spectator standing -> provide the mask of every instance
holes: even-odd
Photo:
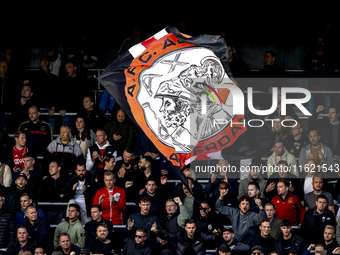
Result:
[[[5,210],[4,206],[3,208],[4,199],[0,193],[0,248],[7,248],[10,242],[14,240],[15,240],[16,228],[15,222],[13,216]]]
[[[97,228],[96,235],[98,236],[94,239],[92,239],[88,242],[87,242],[85,247],[90,250],[91,254],[115,254],[115,255],[119,254],[121,250],[119,246],[115,241],[116,240],[110,240],[109,237],[109,233],[108,226],[104,223],[100,223]]]
[[[95,135],[96,133],[96,141],[94,145],[90,146],[87,152],[86,161],[86,166],[88,170],[90,170],[94,169],[94,172],[97,172],[98,168],[102,168],[104,167],[103,162],[104,155],[105,156],[109,154],[114,156],[117,157],[117,153],[114,147],[110,145],[109,141],[107,140],[107,136],[105,131],[102,129],[97,129]]]
[[[219,183],[223,181],[228,183],[229,185],[229,189],[236,197],[238,194],[238,182],[237,178],[234,178],[229,175],[228,177],[228,169],[230,168],[230,164],[228,160],[223,159],[218,161],[217,165],[222,170],[220,173],[220,177],[218,177],[216,173],[212,173],[207,185],[204,189],[205,194],[209,197],[218,197],[219,195]]]
[[[38,194],[39,184],[41,183],[42,179],[40,172],[37,168],[36,170],[35,161],[35,157],[31,152],[27,152],[23,157],[24,164],[24,168],[19,172],[14,173],[14,180],[21,173],[25,174],[27,178],[27,183],[30,188],[31,188],[32,192],[37,195]]]
[[[315,201],[316,207],[312,208],[306,211],[303,223],[302,222],[301,230],[304,235],[304,239],[307,245],[314,244],[319,242],[323,242],[323,236],[324,230],[327,225],[333,225],[335,231],[336,222],[334,217],[334,213],[326,208],[328,203],[326,196],[321,194],[317,198],[316,203]]]
[[[267,215],[267,218],[270,222],[270,235],[276,240],[283,235],[280,228],[282,220],[275,217],[275,206],[271,203],[267,203],[264,208]]]
[[[74,124],[71,129],[71,133],[76,142],[80,147],[84,156],[87,156],[88,151],[89,147],[93,146],[96,140],[96,136],[95,132],[86,125],[85,117],[81,116],[77,116]]]
[[[128,239],[121,253],[121,255],[133,255],[137,254],[146,255],[151,255],[152,251],[148,241],[148,237],[146,229],[142,228],[136,230],[134,237],[134,239]]]
[[[88,127],[94,131],[95,131],[99,128],[103,128],[106,123],[106,117],[104,112],[100,110],[98,106],[96,105],[95,104],[94,99],[92,95],[88,95],[83,98],[83,108],[78,114],[85,117],[87,119],[85,120],[88,125]]]
[[[26,217],[27,219],[26,212],[26,211],[29,205],[32,205],[32,199],[28,193],[24,193],[20,198],[21,209],[22,210],[15,214],[15,216],[16,226],[18,227],[22,225],[25,225]],[[36,211],[39,217],[43,219],[46,219],[44,212],[39,209],[36,209]]]
[[[117,151],[120,155],[126,147],[135,149],[136,143],[136,129],[134,125],[128,117],[127,117],[125,112],[121,108],[117,110],[116,115],[111,121],[106,124],[104,128],[108,136],[108,140],[112,146],[114,146]]]
[[[266,187],[266,180],[261,177],[260,174],[260,167],[253,165],[248,169],[250,169],[249,172],[248,177],[244,179],[240,182],[238,196],[239,198],[244,195],[248,194],[248,186],[249,182],[254,181],[258,182],[260,188],[259,197],[261,198],[265,198],[264,195],[264,191]]]
[[[22,122],[26,122],[29,118],[30,117],[26,114],[29,112],[29,108],[34,105],[37,105],[37,101],[32,88],[29,84],[24,84],[22,87],[20,96],[17,101],[16,100],[11,110],[11,117],[12,123],[9,130],[13,130],[13,131],[17,130],[17,129]]]
[[[115,181],[116,179],[114,173],[108,170],[104,175],[105,188],[98,190],[94,197],[93,201],[93,205],[97,204],[102,206],[103,210],[103,214],[102,217],[107,220],[111,221],[113,225],[118,225],[122,224],[123,218],[123,213],[126,207],[126,198],[125,193],[123,189],[115,185]]]
[[[248,197],[252,199],[251,208],[250,206],[250,211],[257,213],[261,212],[260,211],[259,206],[255,203],[256,199],[260,199],[262,205],[266,204],[266,200],[263,198],[259,198],[259,186],[257,182],[253,181],[254,182],[249,182],[248,187]]]
[[[238,200],[236,196],[229,190],[229,184],[225,182],[221,182],[219,185],[219,191],[223,189],[227,191],[226,195],[223,198],[223,205],[225,206],[229,206],[232,208],[238,208]],[[224,225],[230,225],[231,223],[230,219],[225,215],[224,214],[220,214],[218,210],[215,208],[216,200],[217,200],[219,196],[215,198],[214,199],[214,211],[217,213],[220,220],[223,224]]]
[[[248,244],[239,242],[235,237],[234,230],[231,228],[227,227],[222,230],[222,235],[223,239],[221,243],[223,244],[223,243],[228,245],[232,251],[231,255],[232,254],[240,254],[243,252],[249,252],[250,248],[250,247]]]
[[[263,250],[264,254],[267,254],[274,249],[275,240],[270,234],[270,223],[268,219],[263,219],[260,224],[259,226],[260,232],[251,237],[250,237],[245,241],[250,247],[254,247],[256,245],[263,247]]]
[[[98,189],[105,187],[104,178],[104,174],[106,171],[110,171],[115,173],[117,171],[114,171],[115,165],[116,165],[115,158],[112,154],[107,154],[107,155],[103,157],[103,168],[100,168],[98,167],[94,170],[90,172],[97,183]]]
[[[31,152],[38,156],[44,156],[46,148],[50,143],[53,139],[53,135],[51,127],[47,122],[41,121],[39,117],[40,116],[39,107],[33,105],[28,108],[29,121],[24,122],[19,125],[19,130],[26,133],[27,147],[29,147]]]
[[[319,115],[324,109],[324,105],[319,105],[309,120],[309,126],[316,128],[320,131],[320,137],[321,137],[320,141],[326,146],[330,148],[335,159],[339,160],[340,154],[340,143],[339,141],[340,137],[340,133],[339,109],[337,105],[332,105],[328,107],[328,117],[325,117],[321,120],[317,121]]]
[[[61,167],[59,161],[51,161],[49,165],[49,174],[43,181],[40,193],[40,201],[56,203],[59,203],[68,201],[65,195],[65,188],[68,182],[67,178],[61,176]],[[47,206],[45,208],[47,219],[51,224],[59,224],[65,216],[65,212],[64,207],[56,206]]]
[[[212,241],[217,244],[219,240],[219,236],[214,234],[204,234],[206,233],[196,231],[196,222],[192,219],[188,219],[185,223],[185,229],[176,234],[170,234],[166,232],[160,231],[157,229],[157,225],[155,223],[152,227],[152,231],[157,234],[157,236],[164,240],[168,241],[173,240],[177,242],[177,246],[178,254],[204,254],[206,249],[206,242]]]
[[[66,112],[78,112],[81,108],[84,96],[91,94],[89,86],[84,78],[78,74],[77,65],[74,58],[71,58],[65,61],[65,65],[66,77],[62,78],[61,82],[62,86],[61,91],[60,89],[61,95],[58,97],[63,100],[58,102],[59,108],[60,114],[64,117]]]
[[[285,179],[280,179],[277,184],[277,195],[272,199],[271,203],[275,205],[276,209],[276,217],[280,219],[286,219],[290,220],[293,225],[296,226],[296,225],[301,226],[304,217],[305,211],[301,205],[301,204],[297,196],[293,194],[289,191],[289,187],[290,185],[289,181]],[[297,214],[299,214],[299,218],[298,219]]]
[[[288,220],[283,220],[281,224],[282,237],[281,237],[275,241],[275,249],[279,255],[288,255],[290,250],[294,248],[297,254],[302,254],[307,248],[306,244],[303,238],[296,234],[292,233],[292,223]]]
[[[260,223],[262,219],[267,218],[267,216],[261,203],[261,199],[257,199],[256,202],[260,209],[260,213],[250,212],[250,208],[251,200],[249,197],[244,195],[239,198],[239,208],[235,209],[228,206],[223,205],[223,199],[227,192],[228,191],[224,189],[220,189],[220,196],[216,203],[215,207],[221,214],[225,214],[231,220],[232,228],[237,230],[235,236],[238,241],[243,242],[248,237],[255,234],[255,230],[254,227]]]
[[[16,77],[12,75],[10,76],[8,72],[8,65],[5,59],[1,59],[3,60],[0,60],[0,81],[1,85],[0,94],[0,105],[2,110],[3,108],[5,112],[9,112],[12,110],[13,104],[13,95],[20,95],[21,88],[20,87],[17,77]]]
[[[0,185],[6,187],[10,187],[12,183],[12,172],[10,168],[7,164],[0,162]]]
[[[228,45],[230,46],[227,46],[228,52],[228,57],[229,67],[232,74],[234,78],[243,77],[248,77],[250,76],[250,72],[249,68],[245,62],[242,58],[238,57],[236,49],[232,46]]]
[[[71,255],[72,252],[76,253],[74,254],[76,255],[80,255],[80,253],[81,249],[76,245],[74,245],[71,241],[70,235],[67,233],[62,233],[60,236],[59,244],[60,245],[55,248],[54,252],[61,252],[62,255]]]
[[[85,231],[78,217],[80,213],[80,209],[79,205],[75,204],[70,204],[69,207],[68,213],[69,217],[64,221],[59,224],[55,230],[54,235],[54,243],[55,249],[59,243],[63,233],[67,233],[68,234],[70,238],[71,244],[78,246],[80,248],[84,248],[85,244]]]
[[[102,95],[101,98],[99,106],[100,110],[104,112],[105,113],[107,112],[111,113],[115,105],[115,101],[111,95],[109,94],[107,90],[105,90]]]
[[[36,204],[36,195],[32,192],[30,187],[27,184],[27,178],[25,174],[23,173],[19,173],[21,174],[18,174],[12,186],[7,188],[0,186],[0,192],[4,195],[5,199],[5,205],[6,211],[10,212],[13,215],[21,210],[20,198],[24,193],[28,193],[32,199],[34,204],[35,202]]]
[[[27,153],[28,152],[28,148],[26,146],[26,134],[22,131],[16,131],[14,134],[15,145],[4,153],[3,156],[3,162],[9,166],[12,170],[14,174],[15,173],[20,170],[24,168],[23,155]]]
[[[289,172],[295,175],[296,176],[298,176],[299,172],[297,168],[297,163],[294,155],[288,152],[284,146],[283,142],[276,142],[274,146],[274,151],[271,156],[268,157],[267,162],[267,174],[269,178],[275,171],[278,165],[278,162],[282,160],[286,161],[287,163],[286,169],[288,170],[289,168]]]
[[[312,46],[303,61],[302,68],[307,72],[309,77],[313,77],[313,79],[309,79],[308,85],[307,89],[314,91],[328,91],[332,90],[332,86],[327,80],[322,78],[334,76],[334,62],[331,55],[327,50],[327,44],[322,36],[316,36],[313,47]],[[312,98],[309,102],[309,109],[313,112],[317,107],[317,105],[324,105],[326,109],[329,107],[331,100],[331,95],[319,95],[315,94],[317,95],[312,95]]]
[[[166,211],[167,215],[166,216],[161,218],[161,223],[162,229],[166,230],[168,233],[175,234],[182,230],[183,229],[185,225],[185,221],[190,218],[190,217],[186,209],[181,201],[179,197],[177,197],[173,199],[168,199],[165,204]]]
[[[85,224],[86,242],[86,244],[89,240],[94,239],[97,237],[97,227],[102,224],[106,224],[108,228],[109,233],[109,237],[112,241],[114,236],[114,231],[112,222],[107,220],[102,217],[103,209],[100,205],[92,205],[91,208],[91,218],[93,219]]]
[[[304,170],[304,176],[299,179],[301,186],[305,195],[313,191],[314,189],[312,184],[314,176],[316,175],[316,164],[315,160],[311,159],[307,159],[305,165],[303,166],[301,166],[301,170]]]
[[[61,174],[64,176],[69,176],[69,177],[73,175],[73,169],[75,169],[76,163],[79,161],[85,161],[80,146],[78,145],[73,137],[71,137],[71,129],[67,126],[62,126],[60,129],[60,136],[55,140],[50,143],[47,148],[47,153],[45,161],[49,162],[53,159],[59,161],[61,165]]]
[[[29,235],[26,226],[19,226],[16,232],[16,239],[12,240],[9,244],[8,246],[7,253],[5,254],[11,255],[15,255],[19,253],[20,251],[25,250],[31,250],[36,246],[36,242],[35,241],[33,238],[29,238]]]
[[[299,158],[299,167],[303,168],[305,166],[307,159],[313,159],[316,163],[315,167],[317,167],[321,172],[323,168],[321,166],[325,165],[327,169],[330,169],[333,165],[333,155],[331,149],[324,144],[320,142],[321,139],[319,131],[317,129],[313,128],[314,129],[309,131],[309,138],[310,144],[309,144],[302,148]]]
[[[291,134],[289,134],[287,138],[284,141],[284,145],[288,152],[292,154],[297,158],[299,157],[301,150],[304,147],[309,143],[308,137],[303,134],[303,130],[301,122],[298,122],[296,126],[292,127],[291,128]]]
[[[60,68],[62,63],[61,54],[60,54],[55,46],[49,46],[47,50],[47,56],[49,60],[49,67],[53,75],[59,76]]]
[[[327,254],[333,254],[334,250],[339,247],[339,245],[335,238],[335,229],[334,225],[326,225],[324,229],[323,235],[326,251],[327,249]]]
[[[65,195],[67,199],[70,199],[68,204],[75,204],[79,205],[80,209],[81,222],[84,226],[90,219],[90,209],[97,190],[97,184],[92,177],[92,176],[87,170],[83,162],[79,162],[76,167],[75,171],[76,175],[70,179],[65,188]]]
[[[324,183],[324,179],[319,175],[318,174],[313,177],[312,185],[313,187],[313,191],[305,195],[304,202],[304,206],[306,210],[306,211],[310,209],[315,208],[318,196],[322,194],[326,196],[327,200],[327,209],[328,209],[333,212],[334,216],[335,215],[335,211],[334,202],[332,194],[323,190]]]
[[[145,228],[147,232],[147,237],[152,246],[154,246],[156,242],[156,236],[152,230],[151,229],[155,222],[158,230],[161,230],[160,217],[151,213],[150,212],[150,208],[151,204],[150,200],[146,197],[144,197],[139,201],[140,212],[133,214],[132,214],[128,217],[126,233],[126,237],[131,237],[133,233],[137,232],[139,228]]]
[[[47,55],[40,59],[38,74],[33,77],[34,78],[29,80],[29,82],[34,88],[34,90],[37,96],[38,104],[40,108],[44,108],[55,111],[56,99],[55,95],[58,90],[60,81],[59,76],[51,72],[50,66],[51,62]]]
[[[39,217],[36,209],[33,205],[29,205],[26,209],[26,214],[25,225],[27,228],[28,233],[29,237],[36,241],[37,245],[41,246],[47,250],[52,250],[52,242],[50,239],[49,233],[50,229],[50,226],[47,220],[43,218]]]
[[[267,185],[264,193],[266,197],[270,202],[274,196],[277,195],[277,184],[279,179],[284,179],[288,180],[290,184],[289,187],[289,191],[297,195],[300,201],[303,201],[304,197],[304,194],[301,185],[299,181],[294,174],[291,173],[287,162],[283,160],[281,160],[277,163],[277,167],[276,170],[267,181]]]
[[[285,70],[281,67],[280,66],[278,61],[277,60],[276,54],[272,51],[266,51],[264,57],[264,62],[265,64],[263,69],[259,70],[258,74],[256,75],[259,77],[285,77]]]
[[[163,191],[159,190],[155,180],[151,179],[148,179],[143,189],[140,190],[138,194],[130,194],[130,201],[134,201],[137,205],[141,197],[145,196],[149,198],[151,202],[151,204],[150,211],[154,214],[161,215],[164,210],[164,200],[162,195]],[[124,189],[128,192],[128,188]],[[137,210],[138,212],[138,207]]]

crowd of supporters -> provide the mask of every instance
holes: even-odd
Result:
[[[214,172],[201,182],[194,167],[186,166],[182,170],[188,181],[188,186],[175,181],[177,177],[153,144],[132,122],[107,91],[102,94],[100,105],[96,105],[92,92],[94,81],[86,78],[76,58],[62,59],[56,49],[52,48],[41,58],[39,71],[28,75],[18,71],[12,61],[12,51],[8,48],[3,53],[0,63],[1,90],[0,151],[1,155],[0,176],[0,248],[5,248],[7,254],[77,254],[205,254],[207,249],[219,254],[289,255],[294,254],[308,254],[313,251],[319,254],[339,254],[340,228],[338,208],[340,185],[338,180],[340,149],[339,109],[326,95],[313,98],[308,110],[314,113],[308,120],[305,130],[294,109],[289,107],[286,115],[282,115],[279,88],[276,111],[266,118],[275,119],[269,134],[275,136],[272,149],[265,153],[266,164],[253,160],[246,175],[237,175],[228,171]],[[308,54],[303,66],[311,77],[330,77],[334,71],[320,36],[315,51]],[[258,73],[258,77],[285,77],[285,71],[279,66],[274,52],[268,51],[264,55],[265,67]],[[236,56],[233,46],[228,46],[230,68],[235,77],[249,77],[248,65]],[[223,169],[240,168],[240,164],[223,155],[224,159],[209,162]],[[310,89],[328,91],[332,89],[327,83],[316,83]],[[283,119],[294,119],[298,125],[288,128],[282,125]],[[93,55],[82,67],[97,59]],[[130,40],[123,45],[121,51],[129,47]],[[270,86],[263,89],[270,94],[273,90]],[[327,113],[327,117],[320,119],[321,112]],[[13,132],[14,141],[10,136]]]

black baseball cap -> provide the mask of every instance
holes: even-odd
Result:
[[[17,180],[19,177],[24,177],[26,180],[27,182],[28,179],[26,175],[26,174],[23,173],[19,173],[16,177]]]
[[[233,229],[229,227],[225,227],[227,228],[224,228],[222,232],[229,231],[230,233],[234,233]]]
[[[264,252],[264,248],[263,250],[262,246],[258,245],[255,245],[251,250],[252,253],[254,250],[259,250],[263,252]]]
[[[80,254],[83,254],[90,255],[90,250],[85,248],[80,250]]]
[[[230,248],[227,244],[223,243],[219,246],[219,251],[227,252],[231,252]]]

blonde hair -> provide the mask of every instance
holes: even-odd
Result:
[[[274,122],[278,120],[279,118],[280,122],[284,121],[282,120],[284,119],[280,116],[276,116],[274,119],[273,125],[272,126],[272,130],[275,131],[275,127]],[[280,124],[281,128],[282,126],[282,131],[286,130],[285,129],[285,127],[281,125],[281,123]]]
[[[19,255],[32,255],[32,254],[29,250],[23,249],[25,250],[21,250],[18,254]]]
[[[197,178],[195,171],[193,169],[189,168],[185,168],[183,172],[184,174],[186,171],[190,171],[190,178],[192,178],[195,182]]]
[[[324,229],[324,230],[327,229],[332,229],[334,232],[334,234],[336,230],[334,226],[332,225],[326,225]]]

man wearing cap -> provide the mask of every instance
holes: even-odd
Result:
[[[254,255],[264,255],[264,251],[262,247],[259,245],[255,245],[251,250],[251,254]]]
[[[224,243],[228,245],[233,253],[242,252],[242,253],[247,252],[249,252],[250,248],[251,247],[247,244],[239,242],[235,237],[234,232],[232,228],[226,227],[228,228],[223,229],[222,234],[223,242],[222,240],[221,244]]]
[[[14,215],[16,213],[20,211],[21,210],[20,197],[25,193],[29,193],[32,198],[33,203],[37,202],[36,201],[36,196],[32,193],[30,188],[27,184],[27,176],[23,173],[21,173],[17,175],[13,185],[10,187],[6,188],[2,186],[0,186],[0,191],[3,195],[4,193],[5,201],[5,207],[7,211]]]
[[[80,251],[80,255],[91,255],[91,253],[89,249],[83,248],[85,249],[81,249]]]
[[[219,246],[218,251],[219,255],[231,255],[231,250],[230,248],[227,244],[223,243]]]

